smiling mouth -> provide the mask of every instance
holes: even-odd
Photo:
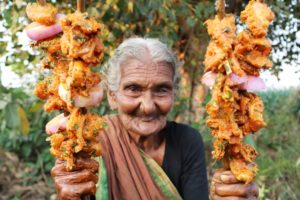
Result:
[[[150,122],[155,120],[159,117],[153,116],[146,116],[144,117],[140,117],[141,121],[146,122]]]

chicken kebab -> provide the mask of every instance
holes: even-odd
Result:
[[[208,126],[212,129],[212,134],[214,138],[214,150],[212,153],[213,158],[219,160],[223,161],[224,168],[230,169],[238,180],[247,183],[252,182],[258,170],[257,164],[254,161],[257,155],[256,150],[250,144],[243,143],[243,139],[249,134],[253,134],[262,128],[266,126],[263,116],[263,103],[261,98],[254,93],[249,91],[255,89],[261,82],[259,75],[261,70],[270,68],[272,64],[268,57],[271,51],[271,44],[266,37],[267,32],[269,25],[274,18],[274,14],[266,4],[257,0],[251,0],[240,16],[241,21],[246,24],[246,28],[241,32],[236,34],[235,18],[232,14],[216,15],[214,19],[210,19],[205,22],[209,34],[212,40],[210,42],[207,49],[204,62],[205,68],[205,79],[213,79],[212,92],[212,97],[210,101],[205,107],[209,116],[206,122]]]
[[[42,68],[50,70],[50,75],[36,85],[35,90],[35,95],[46,102],[44,106],[44,111],[49,112],[57,110],[63,112],[50,121],[46,126],[46,132],[50,135],[48,139],[51,145],[50,153],[60,159],[67,161],[67,170],[71,170],[76,164],[76,158],[82,153],[89,156],[99,156],[101,153],[101,148],[96,139],[100,131],[105,125],[104,120],[102,117],[88,111],[88,107],[98,106],[102,99],[103,91],[100,74],[91,70],[95,65],[99,64],[102,59],[104,51],[104,47],[99,38],[100,34],[101,26],[97,21],[91,18],[85,13],[77,11],[66,16],[59,14],[57,10],[53,5],[46,3],[32,3],[27,6],[26,11],[27,15],[33,22],[28,26],[27,35],[35,41],[32,46],[41,50],[45,54],[40,64]]]

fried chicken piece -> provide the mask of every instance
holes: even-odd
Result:
[[[53,110],[68,110],[67,107],[66,103],[60,99],[60,98],[58,95],[58,86],[60,82],[59,77],[54,75],[51,75],[40,82],[36,85],[35,90],[34,92],[36,96],[43,100],[47,100],[46,104],[44,106],[44,110],[47,112],[49,112]]]
[[[275,18],[274,14],[269,7],[265,4],[255,0],[251,0],[249,4],[246,6],[245,10],[241,12],[241,14],[240,18],[242,22],[246,23],[248,28],[255,37],[262,37],[266,35],[270,24],[273,20]]]
[[[261,70],[252,66],[248,63],[242,60],[239,60],[240,66],[242,70],[246,72],[247,75],[250,75],[258,77],[260,75],[259,71]]]
[[[60,37],[57,37],[53,38],[35,42],[31,44],[31,47],[40,49],[41,50],[46,54],[40,63],[41,67],[47,69],[51,69],[55,70],[56,66],[59,66],[61,68],[60,66],[64,66],[68,66],[69,61],[70,62],[68,58],[63,55],[61,50]]]
[[[56,53],[61,51],[60,39],[59,37],[55,37],[53,38],[44,40],[36,41],[38,42],[31,43],[31,47],[36,48],[38,48],[44,52],[51,55],[52,54],[56,54]]]
[[[50,141],[51,149],[53,149],[53,153],[56,157],[60,157],[59,156],[57,153],[56,149],[59,149],[63,141],[67,139],[67,134],[64,130],[63,132],[59,132],[51,135],[49,141]],[[51,150],[50,151],[52,154]]]
[[[70,63],[68,70],[67,75],[60,78],[60,83],[58,87],[58,94],[62,100],[66,102],[69,108],[78,107],[82,107],[82,105],[87,105],[91,106],[90,103],[97,102],[101,101],[103,92],[101,94],[101,86],[99,85],[101,78],[99,73],[92,72],[88,65],[81,61],[75,61]],[[93,100],[89,99],[90,96]]]
[[[205,23],[207,27],[208,33],[217,44],[226,52],[228,52],[232,50],[232,45],[235,39],[236,26],[235,25],[235,17],[232,15],[226,15],[221,21],[217,15],[214,19],[210,19],[206,21],[205,22]]]
[[[101,79],[100,74],[98,73],[92,72],[88,65],[81,61],[76,61],[71,63],[70,63],[68,71],[68,76],[65,83],[66,88],[65,89],[71,92],[71,97],[75,97],[77,95],[81,95],[86,97],[89,96],[89,91],[95,86],[100,83]]]
[[[245,31],[243,31],[237,35],[237,43],[235,47],[234,54],[237,58],[250,64],[252,67],[260,69],[263,68],[268,68],[272,67],[272,63],[267,57],[270,53],[272,49],[271,44],[266,38],[255,38],[249,33]]]
[[[65,19],[61,20],[61,25],[64,33],[61,39],[61,46],[63,54],[69,57],[76,58],[81,58],[84,62],[90,63],[94,65],[99,63],[103,56],[104,48],[103,44],[101,42],[98,37],[100,30],[100,24],[93,19],[89,19],[85,13],[76,12],[67,16]]]
[[[207,50],[205,56],[204,64],[205,66],[205,72],[210,71],[215,71],[218,69],[219,65],[221,65],[226,58],[227,54],[224,50],[217,45],[214,41],[210,41],[209,46],[208,44]]]
[[[229,165],[232,172],[237,179],[238,180],[246,183],[247,184],[252,182],[258,170],[257,165],[253,162],[248,162],[241,158],[235,157],[233,157],[229,159]]]
[[[60,82],[65,82],[67,78],[69,69],[69,61],[63,60],[58,60],[55,67],[54,69],[53,67],[52,74],[55,76],[59,78],[59,82],[62,83]]]
[[[61,25],[64,32],[70,30],[70,28],[80,30],[84,35],[88,35],[97,33],[100,31],[101,27],[101,26],[95,19],[89,18],[87,13],[76,12],[67,16],[65,19],[61,20]]]
[[[209,113],[210,118],[206,120],[207,125],[213,129],[212,133],[214,137],[224,140],[228,141],[229,144],[239,143],[243,136],[243,134],[235,120],[234,116],[237,105],[234,100],[237,92],[229,87],[227,77],[220,72],[217,76],[213,89],[212,97],[211,101],[207,104],[206,108],[208,115]]]
[[[91,88],[99,83],[101,79],[99,74],[97,73],[92,72],[88,65],[81,61],[76,61],[72,63],[70,63],[69,68],[68,75],[70,79],[68,84],[73,87],[80,87]]]
[[[45,100],[51,95],[53,95],[57,94],[57,89],[59,82],[59,80],[57,76],[50,76],[46,78],[38,83],[35,88],[35,92],[34,90],[35,95],[39,97],[40,99]]]
[[[44,105],[44,109],[46,112],[50,112],[54,110],[70,110],[65,102],[61,100],[59,96],[58,95],[54,95],[50,97]]]
[[[264,68],[271,68],[272,66],[272,62],[265,56],[259,51],[254,51],[256,50],[249,52],[245,57],[245,61],[247,62],[251,65],[259,69]]]
[[[214,159],[219,160],[223,158],[225,154],[225,149],[228,143],[227,141],[222,139],[216,138],[214,141],[213,145],[214,147],[214,151],[212,151],[212,155]]]
[[[51,135],[48,140],[50,140],[51,146],[50,153],[56,157],[67,161],[67,170],[71,170],[75,165],[76,158],[79,152],[83,152],[90,156],[101,156],[101,146],[97,139],[98,136],[105,125],[104,119],[95,114],[89,113],[78,108],[74,108],[70,113],[70,117],[67,123],[67,130],[62,130],[57,133]]]
[[[34,94],[36,94],[34,95],[43,100],[45,100],[49,97],[48,84],[46,81],[47,80],[44,80],[40,82],[35,86]]]
[[[257,155],[257,153],[255,149],[251,145],[247,144],[242,144],[242,148],[240,150],[241,156],[242,154],[243,160],[244,158],[246,162],[252,162],[256,159]]]
[[[234,54],[230,54],[230,56],[228,60],[228,62],[230,66],[229,66],[234,73],[239,76],[242,77],[246,75],[246,73],[242,68],[238,60]]]
[[[238,55],[244,55],[247,53],[244,53],[250,51],[255,50],[260,51],[265,56],[269,56],[270,52],[271,52],[272,48],[270,41],[264,37],[258,38],[253,37],[250,33],[246,31],[241,31],[237,36],[237,38],[235,46],[235,53]]]
[[[47,3],[46,5],[41,5],[37,3],[29,3],[26,8],[26,13],[29,19],[30,19],[41,24],[48,25],[54,24],[55,22],[55,17],[58,11],[53,5]]]
[[[249,103],[248,104],[248,117],[249,117],[245,124],[242,127],[243,130],[245,134],[258,131],[260,129],[266,126],[266,123],[264,122],[263,115],[263,108],[264,110],[262,99],[258,96],[252,93],[249,93],[250,99]]]

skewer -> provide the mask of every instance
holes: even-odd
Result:
[[[77,0],[77,11],[80,12],[85,12],[85,0]]]
[[[225,0],[216,0],[216,1],[215,5],[216,9],[219,19],[223,19],[225,16]]]
[[[37,0],[37,3],[43,6],[47,5],[46,4],[46,0]]]

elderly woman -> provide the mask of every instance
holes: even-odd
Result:
[[[82,196],[88,194],[96,195],[96,199],[132,200],[145,199],[167,199],[204,200],[208,199],[208,185],[203,143],[200,135],[195,129],[183,124],[167,121],[167,115],[171,110],[174,102],[178,77],[177,71],[178,63],[176,57],[167,47],[157,39],[131,38],[123,42],[117,49],[115,53],[106,66],[105,82],[107,90],[107,96],[111,109],[119,111],[117,115],[105,117],[109,126],[97,137],[103,148],[103,155],[97,160],[79,158],[75,171],[69,172],[65,171],[65,162],[58,160],[52,170],[52,175],[55,181],[59,199],[78,199]],[[231,199],[256,199],[258,194],[255,184],[246,185],[238,182],[230,171],[219,170],[214,175],[211,186],[211,199]]]

